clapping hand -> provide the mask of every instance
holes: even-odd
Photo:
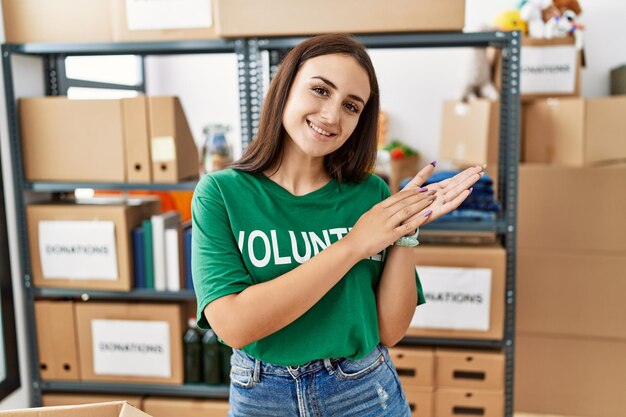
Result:
[[[427,186],[429,192],[435,191],[435,199],[424,211],[429,210],[433,210],[424,223],[424,225],[454,210],[471,194],[473,185],[483,176],[486,165],[481,166],[477,165],[466,169],[453,177],[440,182],[429,184]],[[432,174],[435,168],[434,164],[429,164],[418,173],[403,189],[420,188],[424,183]],[[425,213],[420,212],[406,222],[412,220]]]

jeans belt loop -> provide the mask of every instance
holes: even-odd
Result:
[[[332,364],[330,359],[326,358],[327,359],[323,359],[323,362],[325,367],[331,376],[332,375],[335,373],[335,370]]]
[[[260,382],[261,365],[261,361],[260,361],[257,359],[255,359],[255,361],[253,373],[253,381],[257,383]]]

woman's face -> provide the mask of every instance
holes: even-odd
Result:
[[[313,158],[325,156],[340,148],[350,136],[357,125],[361,113],[370,95],[369,77],[366,71],[351,56],[336,54],[320,56],[307,60],[298,71],[291,87],[285,107],[282,122],[287,133],[286,144],[288,152],[292,150]]]

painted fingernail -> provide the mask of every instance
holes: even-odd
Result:
[[[428,188],[426,187],[422,187],[417,190],[420,192],[424,192],[428,191]]]
[[[426,210],[428,211],[424,212],[423,216],[425,217],[429,217],[432,213],[432,210]]]
[[[473,191],[473,187],[469,189],[469,193],[470,195]]]
[[[437,160],[433,161],[429,164],[432,165],[434,167],[438,166],[437,165],[437,161],[435,161]]]

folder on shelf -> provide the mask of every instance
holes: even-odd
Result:
[[[152,228],[151,219],[144,219],[142,225],[144,233],[144,253],[145,275],[145,288],[150,289],[154,289],[154,270],[153,251],[153,247]]]
[[[179,223],[177,227],[167,228],[165,231],[166,275],[166,287],[168,291],[180,291],[184,286],[184,269],[182,251],[182,232]]]
[[[154,288],[158,291],[165,291],[168,289],[167,280],[167,259],[165,235],[167,229],[176,229],[180,227],[180,213],[176,211],[170,211],[157,215],[151,216],[152,230],[152,247],[154,270]]]
[[[192,229],[190,224],[189,226],[183,228],[184,251],[185,267],[185,288],[193,290],[194,288],[191,267],[191,255],[192,233]]]
[[[199,162],[198,151],[184,113],[181,103],[177,97],[165,96],[147,97],[148,103],[150,142],[153,182],[174,183],[184,180],[198,179],[199,173]]]
[[[145,263],[144,238],[144,232],[142,226],[137,228],[133,229],[132,233],[133,263],[134,288],[146,288]]]
[[[152,165],[150,157],[150,151],[149,134],[147,116],[147,99],[143,97],[128,98],[122,99],[122,105],[124,116],[123,122],[124,126],[124,139],[126,155],[126,162],[127,182],[131,182],[147,183],[152,182]]]

